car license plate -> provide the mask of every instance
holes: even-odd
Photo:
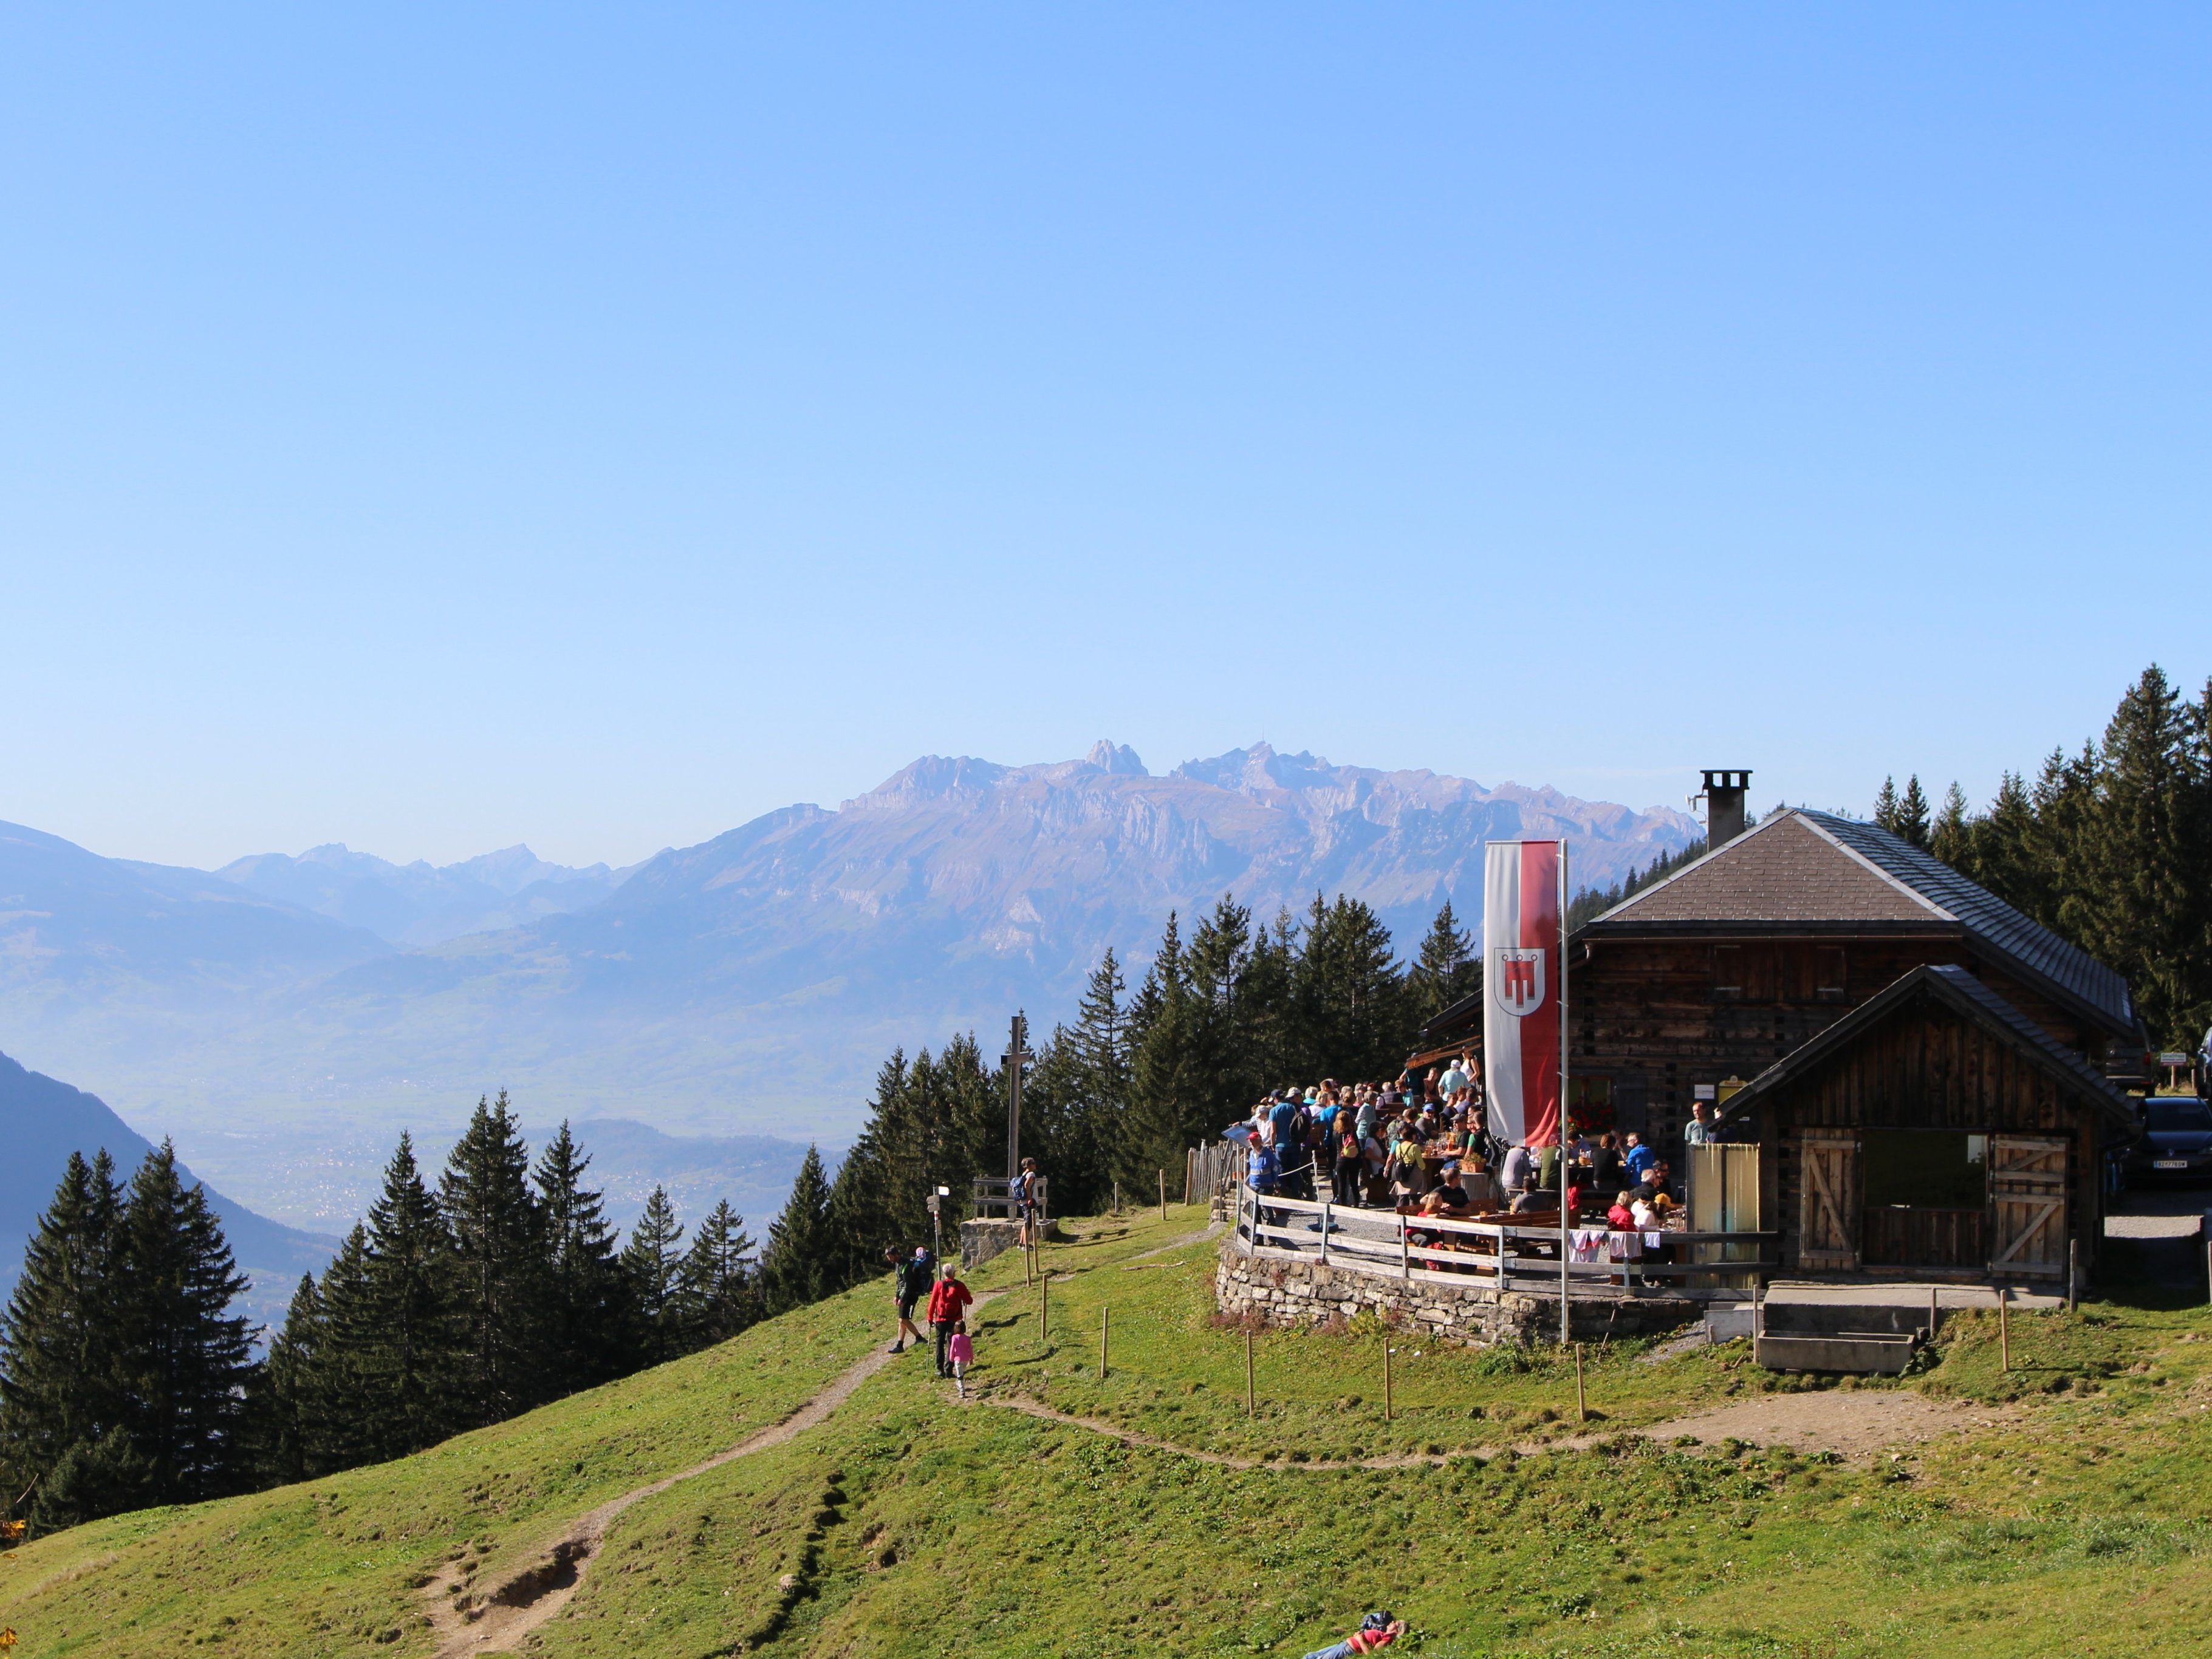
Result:
[[[2161,1170],[2181,1170],[2188,1169],[2188,1160],[2182,1158],[2155,1159],[2153,1164],[2153,1169]]]

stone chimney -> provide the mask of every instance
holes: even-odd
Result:
[[[1703,772],[1704,794],[1707,805],[1708,850],[1716,850],[1742,833],[1746,823],[1746,800],[1752,773],[1748,770],[1706,769]]]

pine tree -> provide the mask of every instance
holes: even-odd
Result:
[[[1460,928],[1449,897],[1442,904],[1407,979],[1407,1021],[1414,1033],[1444,1010],[1480,989],[1482,967],[1469,933]]]
[[[1872,812],[1873,822],[1879,827],[1893,834],[1903,835],[1899,796],[1895,787],[1893,775],[1886,778],[1875,798]]]
[[[247,1448],[240,1437],[244,1393],[253,1368],[247,1320],[227,1313],[231,1301],[251,1285],[240,1273],[201,1186],[185,1187],[167,1141],[148,1155],[134,1176],[125,1206],[116,1306],[128,1399],[130,1440],[149,1468],[152,1497],[158,1502],[192,1501],[216,1495],[240,1480]]]
[[[1313,1049],[1307,1071],[1346,1080],[1394,1076],[1404,1061],[1407,1034],[1403,982],[1395,967],[1391,936],[1379,917],[1363,901],[1342,895],[1326,907],[1316,894],[1297,964],[1297,1010]]]
[[[122,1200],[110,1157],[103,1149],[90,1163],[73,1151],[52,1201],[30,1239],[0,1333],[0,1464],[13,1489],[20,1490],[35,1478],[45,1481],[72,1448],[90,1446],[124,1424],[125,1410],[116,1308]]]
[[[533,1178],[543,1217],[548,1273],[545,1340],[550,1363],[562,1392],[572,1391],[610,1380],[635,1363],[628,1350],[638,1322],[628,1278],[617,1262],[614,1231],[606,1219],[602,1193],[583,1184],[591,1159],[580,1150],[566,1120],[540,1156]]]
[[[1917,775],[1910,775],[1905,790],[1898,801],[1896,811],[1897,823],[1896,833],[1914,847],[1924,849],[1929,846],[1930,817],[1927,799]]]
[[[256,1474],[261,1485],[293,1484],[307,1479],[319,1468],[309,1452],[310,1436],[319,1407],[313,1392],[314,1367],[325,1335],[320,1294],[313,1274],[303,1273],[289,1306],[285,1323],[270,1342],[268,1355],[248,1401],[255,1442]]]
[[[644,1364],[658,1364],[685,1351],[678,1287],[683,1254],[679,1247],[684,1231],[663,1187],[656,1183],[622,1254],[621,1265],[629,1281],[640,1322],[640,1358]]]
[[[1969,815],[1966,797],[1955,780],[1950,784],[1929,833],[1929,850],[1938,859],[1966,874],[1973,860],[1974,825]]]
[[[527,1182],[528,1157],[504,1090],[494,1102],[480,1099],[467,1129],[451,1153],[441,1185],[441,1202],[455,1242],[459,1304],[464,1321],[461,1419],[468,1425],[496,1423],[545,1397],[549,1392],[542,1340],[544,1293],[541,1217]]]
[[[752,1269],[753,1243],[744,1231],[742,1219],[724,1200],[701,1223],[679,1270],[677,1299],[680,1309],[680,1324],[692,1346],[718,1344],[740,1333],[759,1318],[758,1293]]]
[[[1073,1057],[1079,1068],[1084,1092],[1094,1109],[1116,1113],[1126,1106],[1129,1085],[1128,1022],[1122,1001],[1127,988],[1121,968],[1110,945],[1092,973],[1079,1007],[1073,1035]]]
[[[368,1218],[361,1298],[347,1333],[361,1389],[362,1431],[376,1461],[406,1455],[444,1438],[459,1421],[464,1328],[458,1297],[455,1243],[440,1208],[422,1179],[409,1135],[403,1133]]]
[[[380,1454],[366,1369],[367,1356],[380,1339],[370,1309],[368,1230],[364,1224],[355,1224],[319,1283],[316,1299],[318,1319],[313,1342],[302,1346],[300,1432],[302,1455],[311,1476],[373,1462]]]
[[[829,1211],[829,1188],[817,1150],[810,1145],[783,1212],[771,1225],[760,1269],[765,1310],[772,1316],[805,1306],[840,1288],[834,1276],[836,1254]]]

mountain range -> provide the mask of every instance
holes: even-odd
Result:
[[[1550,789],[1347,766],[1256,744],[1154,775],[1129,748],[1102,741],[1083,759],[1025,766],[927,756],[836,810],[794,805],[626,871],[545,866],[520,848],[443,869],[390,864],[339,848],[244,860],[216,874],[106,860],[39,832],[0,827],[0,1044],[100,1089],[134,1121],[170,1131],[198,1165],[269,1214],[327,1227],[342,1224],[380,1160],[356,1152],[354,1191],[327,1178],[331,1146],[381,1142],[409,1125],[427,1139],[449,1133],[479,1093],[506,1086],[531,1121],[617,1117],[672,1131],[840,1142],[861,1121],[869,1080],[886,1054],[975,1029],[989,1045],[1017,1006],[1048,1030],[1109,945],[1140,968],[1170,910],[1189,916],[1230,891],[1262,918],[1343,891],[1373,904],[1408,953],[1447,897],[1467,926],[1480,921],[1483,842],[1494,838],[1565,836],[1579,881],[1600,886],[1694,839],[1700,827],[1680,812],[1585,802]]]

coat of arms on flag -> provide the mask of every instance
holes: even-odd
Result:
[[[1535,1012],[1546,1000],[1547,981],[1545,971],[1546,950],[1542,947],[1523,948],[1499,946],[1492,949],[1488,979],[1498,1004],[1507,1014],[1523,1018]]]

